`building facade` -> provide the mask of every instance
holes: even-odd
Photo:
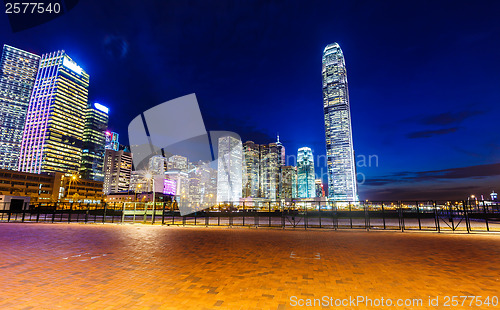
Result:
[[[82,178],[91,180],[104,181],[104,168],[103,170],[105,152],[106,134],[108,122],[108,108],[98,103],[89,104],[86,111],[84,132],[83,137],[82,162],[81,161],[80,172]]]
[[[315,182],[314,161],[312,151],[309,147],[303,147],[298,149],[297,164],[297,176],[298,198],[312,198],[316,196],[315,189]]]
[[[238,202],[242,196],[243,168],[243,147],[240,139],[229,136],[219,138],[218,143],[218,158],[217,193],[217,202]]]
[[[261,160],[260,165],[260,183],[261,197],[266,199],[275,200],[279,198],[280,186],[280,176],[281,148],[278,147],[277,143],[271,143],[268,145],[260,145],[260,156]]]
[[[243,173],[247,176],[243,178],[243,197],[259,197],[260,181],[260,146],[252,141],[248,141],[243,144],[244,162],[244,169]]]
[[[119,150],[119,134],[115,132],[107,131],[106,130],[105,137],[105,149],[109,149],[117,151]]]
[[[286,199],[289,198],[296,198],[297,189],[296,188],[297,183],[296,180],[297,176],[297,172],[296,167],[292,166],[282,166],[281,169],[281,182],[280,186],[281,190],[280,194],[280,198]]]
[[[4,45],[0,62],[0,169],[18,170],[18,166],[22,137],[31,94],[36,77],[40,60],[40,56],[24,51],[8,45]]]
[[[102,193],[103,183],[98,181],[81,179],[82,178],[74,179],[72,176],[57,172],[37,174],[0,169],[0,195],[6,195],[25,196],[30,197],[30,203],[52,203],[62,201],[66,202],[70,201],[90,203],[98,203],[102,201],[103,191]]]
[[[325,193],[323,185],[321,179],[316,179],[315,182],[315,187],[316,197],[325,197]]]
[[[132,164],[132,154],[123,150],[117,151],[111,150],[107,149],[109,150],[105,150],[104,171],[104,194],[116,193],[129,190],[131,180]]]
[[[80,67],[63,51],[58,51],[42,55],[37,75],[30,100],[21,147],[19,162],[19,170],[32,173],[51,172],[59,172],[70,173],[79,171],[81,162],[84,128],[88,97],[89,75]]]
[[[349,100],[346,67],[343,53],[340,47],[336,42],[325,47],[322,59],[323,95],[325,130],[327,159],[328,179],[328,197],[334,200],[341,201],[358,201],[357,189],[356,172],[353,147],[350,105]]]
[[[244,167],[243,197],[248,198],[260,198],[272,200],[283,198],[282,193],[287,192],[291,188],[283,188],[283,184],[288,180],[281,180],[284,175],[282,170],[285,164],[285,149],[279,140],[279,135],[276,143],[264,144],[258,145],[252,141],[248,141],[243,144],[244,152]],[[285,194],[287,198],[291,195]]]

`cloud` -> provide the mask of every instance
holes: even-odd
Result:
[[[434,130],[430,130],[413,132],[406,135],[407,137],[411,139],[422,138],[429,138],[438,135],[442,135],[455,132],[457,131],[458,127],[451,127],[453,128],[449,128]]]
[[[469,109],[470,110],[466,110],[455,112],[448,112],[423,116],[416,116],[409,119],[403,120],[406,122],[415,122],[422,125],[429,126],[442,126],[457,125],[461,123],[465,120],[474,116],[481,115],[486,113],[486,111]],[[439,135],[443,135],[455,132],[460,128],[457,126],[453,126],[455,127],[427,130],[417,131],[406,134],[407,138],[411,139],[428,138]]]
[[[458,124],[468,118],[478,115],[484,114],[486,111],[474,110],[470,110],[466,111],[454,112],[449,112],[423,117],[421,118],[420,122],[425,125],[437,125],[442,126],[454,124]]]
[[[403,183],[411,183],[444,180],[467,179],[476,179],[494,176],[500,176],[500,163],[493,164],[489,164],[454,168],[447,169],[415,172],[400,172],[385,176],[374,178],[373,179],[367,178],[363,185],[372,186],[383,186],[388,184]]]
[[[371,178],[367,178],[364,183],[359,185],[359,191],[360,197],[374,201],[435,200],[464,200],[468,195],[474,194],[479,197],[483,194],[485,199],[489,199],[489,194],[493,190],[499,191],[497,187],[500,182],[500,163],[495,164],[477,165],[473,166],[416,172],[405,171],[396,173],[390,175]]]
[[[447,200],[463,200],[471,194],[482,195],[486,199],[490,199],[489,194],[492,189],[487,186],[481,185],[467,184],[467,186],[463,186],[451,184],[450,186],[431,186],[419,187],[411,186],[389,188],[380,190],[381,189],[365,188],[361,187],[359,194],[364,199],[368,199],[372,201],[417,201],[436,200],[440,201]]]

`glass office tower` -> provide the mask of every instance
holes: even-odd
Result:
[[[36,77],[40,59],[40,56],[6,45],[4,45],[0,62],[0,169],[18,170],[18,164],[24,125],[29,104],[31,94]]]
[[[80,67],[63,51],[58,51],[42,55],[28,110],[21,148],[19,167],[20,171],[36,173],[57,171],[67,173],[78,172],[80,168],[85,120],[88,97],[89,75]]]
[[[246,173],[246,179],[244,176],[243,191],[243,197],[259,197],[260,181],[260,146],[252,141],[248,141],[243,144],[244,164],[244,173]]]
[[[296,167],[292,166],[281,166],[280,199],[293,198],[297,198],[297,193],[296,187],[296,183],[297,174]]]
[[[325,128],[328,174],[328,197],[338,201],[358,201],[356,173],[353,146],[347,76],[345,62],[343,53],[340,47],[336,42],[325,47],[322,60],[323,94]]]
[[[242,190],[243,176],[242,172],[243,156],[243,148],[241,140],[229,136],[218,138],[218,161],[217,194],[217,202],[229,202],[238,203],[240,198],[242,197]]]
[[[297,168],[298,198],[311,198],[315,197],[315,182],[314,161],[312,151],[309,147],[303,147],[298,150],[297,163]]]
[[[108,122],[108,108],[98,103],[89,104],[86,111],[83,139],[82,160],[80,170],[81,178],[86,179],[100,181],[104,181],[104,172],[103,167],[105,152],[106,134]]]
[[[273,200],[273,201],[279,198],[280,167],[280,155],[281,149],[277,143],[271,143],[267,145],[260,145],[260,194],[262,198]]]

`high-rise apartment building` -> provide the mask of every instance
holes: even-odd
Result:
[[[242,196],[242,186],[243,176],[242,172],[243,156],[243,148],[240,140],[230,136],[226,136],[218,139],[218,165],[217,188],[217,202],[230,202],[237,203]]]
[[[108,149],[109,150],[105,150],[104,171],[104,194],[117,193],[123,191],[128,191],[130,186],[131,175],[132,167],[132,154],[123,150],[117,151],[112,150]]]
[[[8,45],[4,45],[0,62],[0,169],[18,170],[18,166],[22,137],[31,94],[36,77],[40,60],[40,56],[24,51]]]
[[[21,147],[19,162],[19,170],[32,173],[49,172],[78,172],[80,168],[82,152],[84,129],[88,98],[89,75],[79,66],[63,51],[59,51],[42,55],[37,75],[30,100]]]
[[[98,103],[94,103],[87,106],[85,117],[85,124],[83,138],[82,160],[80,168],[80,174],[82,178],[91,180],[104,181],[104,165],[105,147],[108,119],[108,108]]]
[[[297,165],[298,198],[311,198],[315,197],[315,182],[314,161],[312,152],[310,148],[306,147],[303,147],[298,150]]]
[[[353,146],[350,109],[346,68],[343,52],[336,42],[325,47],[322,59],[323,94],[325,129],[327,158],[328,180],[328,197],[338,201],[358,201],[356,173]]]

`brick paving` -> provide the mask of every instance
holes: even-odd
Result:
[[[2,287],[0,309],[293,309],[290,297],[306,300],[327,296],[341,299],[359,296],[390,299],[422,298],[423,307],[392,307],[395,309],[500,309],[500,307],[442,307],[443,296],[463,295],[500,296],[500,234],[456,234],[344,231],[315,231],[242,228],[190,228],[143,225],[43,224],[0,223],[0,283]],[[388,309],[361,305],[356,306],[322,307],[333,309]],[[441,296],[441,307],[428,306],[428,296]]]

